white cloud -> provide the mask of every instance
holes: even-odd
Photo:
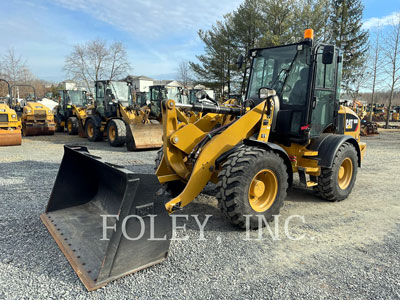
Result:
[[[235,9],[243,0],[204,0],[200,1],[188,0],[184,1],[178,0],[171,0],[167,1],[159,0],[138,0],[134,1],[128,0],[110,0],[106,1],[96,0],[54,0],[50,3],[59,5],[67,9],[83,12],[97,19],[137,36],[149,38],[168,38],[168,36],[175,36],[190,31],[195,32],[201,28],[209,28],[217,19],[221,19],[223,15]]]
[[[400,11],[398,12],[393,12],[392,14],[385,16],[379,18],[375,17],[370,18],[364,21],[363,28],[366,29],[371,29],[375,27],[381,27],[386,26],[392,24],[398,20],[400,17]]]

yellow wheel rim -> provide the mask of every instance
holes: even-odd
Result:
[[[278,189],[278,181],[275,174],[271,170],[267,169],[263,169],[256,174],[253,178],[251,182],[248,194],[249,201],[251,208],[257,212],[263,212],[267,210],[271,207],[274,202],[277,195]]]
[[[72,123],[70,122],[68,122],[67,129],[68,127],[68,131],[72,131]]]
[[[110,126],[109,131],[109,139],[112,141],[114,141],[116,136],[116,130],[114,126]]]
[[[344,159],[339,169],[338,174],[338,184],[341,189],[344,190],[349,186],[352,178],[353,172],[353,164],[351,159],[347,157],[347,158]]]
[[[94,133],[93,125],[89,123],[88,126],[88,135],[89,137],[93,137],[93,131]]]

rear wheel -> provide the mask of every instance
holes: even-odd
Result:
[[[64,126],[60,126],[60,122],[59,124],[57,121],[55,131],[58,132],[64,132]]]
[[[119,147],[124,145],[126,140],[126,126],[124,121],[119,119],[112,119],[108,124],[107,129],[107,133],[109,144],[114,147]]]
[[[69,135],[74,135],[78,134],[79,121],[78,120],[76,117],[69,117],[67,120],[67,130]]]
[[[340,201],[346,199],[351,192],[354,186],[357,174],[358,158],[356,150],[352,144],[348,143],[343,143],[336,154],[331,168],[321,168],[321,174],[318,178],[318,186],[314,189],[321,197],[329,201]]]
[[[172,181],[162,184],[163,188],[173,197],[175,197],[179,195],[184,189],[186,185],[182,182],[178,180],[179,181]],[[155,166],[154,170],[157,171],[158,168],[161,163],[163,155],[163,147],[162,147],[158,150],[157,155],[155,161]]]
[[[286,196],[288,187],[288,175],[286,166],[283,160],[277,153],[256,147],[251,147],[242,145],[229,155],[226,161],[223,163],[222,168],[218,176],[219,181],[217,185],[219,206],[230,222],[239,227],[255,229],[261,226],[265,226],[265,222],[260,222],[263,218],[270,223],[273,219],[273,216],[279,214],[280,209]],[[248,219],[248,224],[246,224],[246,215]]]
[[[85,130],[86,134],[87,138],[88,136],[89,141],[95,142],[101,140],[102,136],[100,129],[100,128],[97,127],[93,119],[89,118],[86,122]]]

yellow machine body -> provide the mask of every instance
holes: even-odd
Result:
[[[37,102],[28,101],[24,107],[21,118],[22,124],[22,132],[24,136],[39,135],[53,135],[55,131],[55,127],[54,116],[51,110],[42,104]]]
[[[0,102],[0,146],[4,146],[21,145],[22,141],[21,134],[21,122],[18,118],[16,112],[12,109],[4,102]]]

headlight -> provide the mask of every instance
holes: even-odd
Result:
[[[49,108],[48,113],[51,113],[51,110]]]
[[[14,119],[17,117],[14,113],[11,117]]]
[[[31,113],[32,111],[31,110],[27,110],[27,113]]]

